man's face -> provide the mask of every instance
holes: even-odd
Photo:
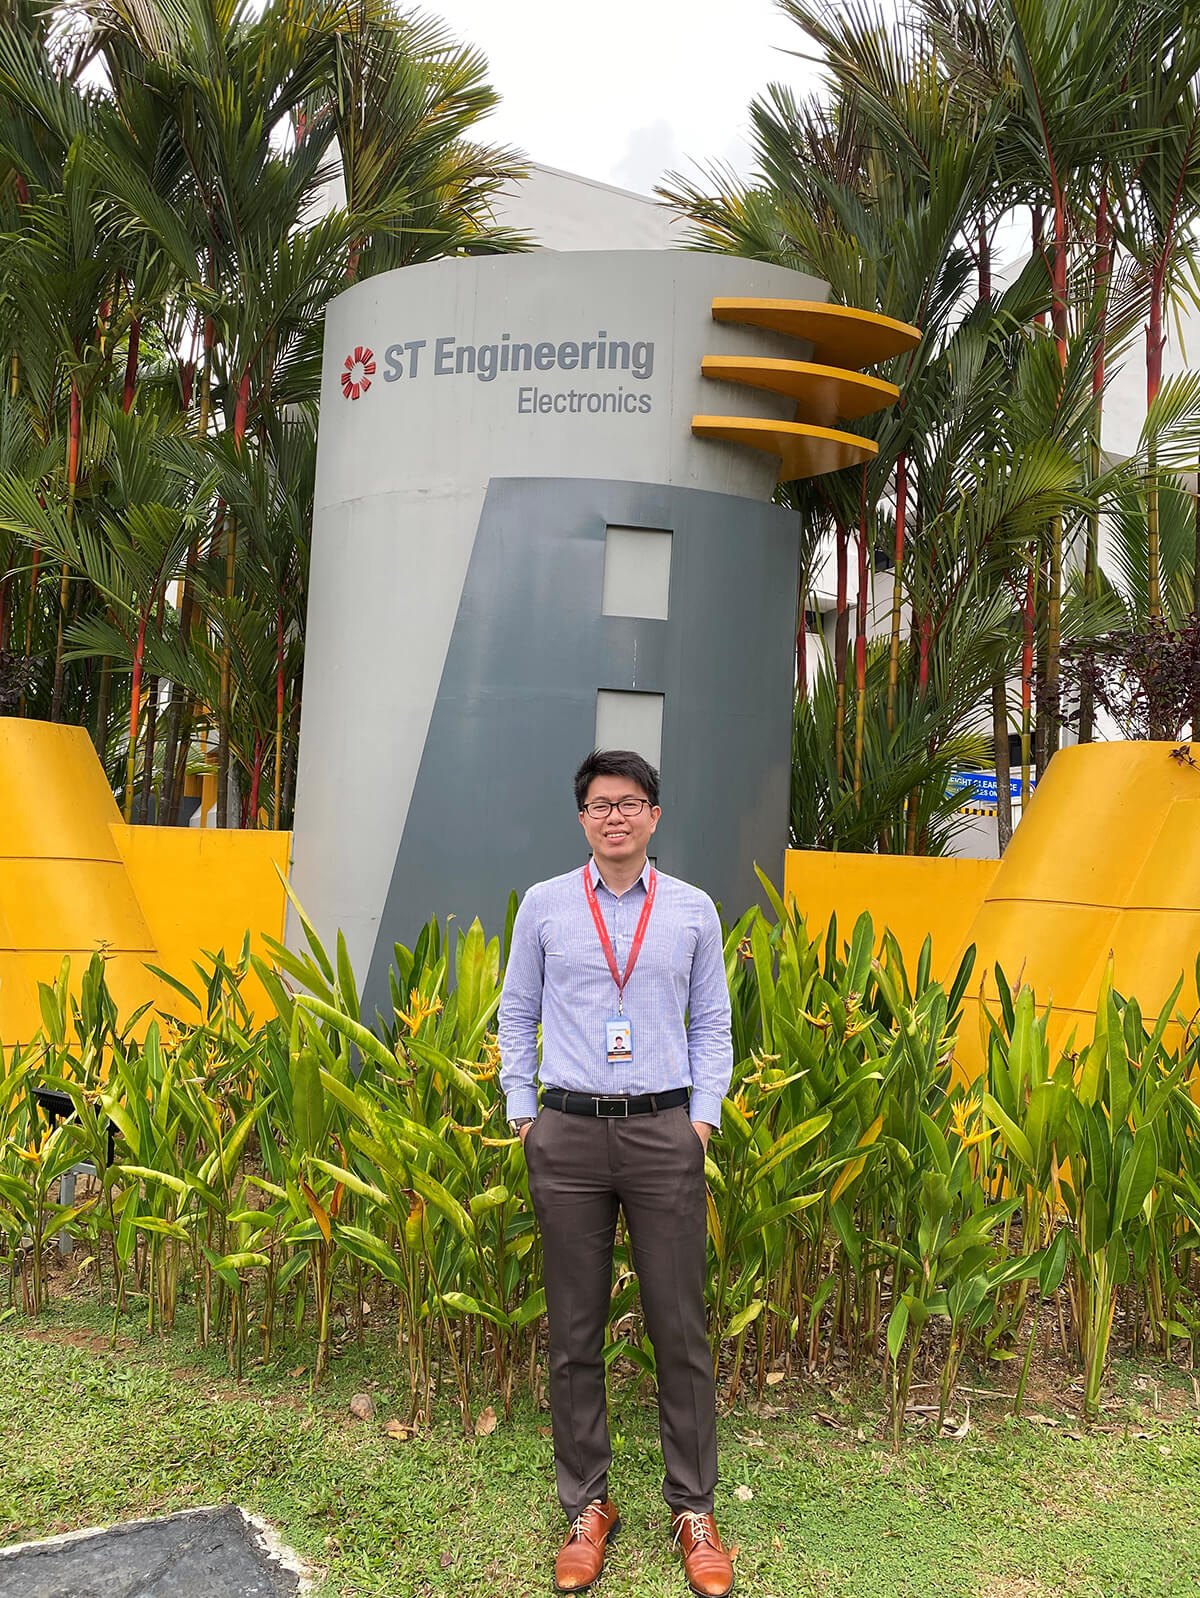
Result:
[[[615,806],[620,800],[642,800],[637,814],[627,816],[614,807],[605,818],[596,819],[586,809],[580,812],[580,820],[593,853],[599,862],[619,863],[638,860],[644,855],[661,813],[660,806],[649,806],[644,790],[631,778],[616,776],[596,776],[591,782],[585,800],[586,805],[598,800],[608,800]]]

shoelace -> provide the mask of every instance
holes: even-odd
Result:
[[[591,1540],[592,1521],[597,1518],[593,1512],[602,1509],[601,1500],[594,1500],[572,1523],[570,1531],[570,1539],[577,1540],[586,1537]],[[597,1530],[603,1529],[597,1526]]]
[[[710,1517],[704,1514],[692,1512],[683,1512],[678,1519],[673,1543],[678,1543],[686,1527],[690,1531],[693,1541],[698,1542],[702,1541],[714,1546]]]

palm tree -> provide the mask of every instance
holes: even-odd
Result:
[[[1141,266],[1149,286],[1149,314],[1146,330],[1146,392],[1148,409],[1152,408],[1162,386],[1162,359],[1166,341],[1165,316],[1170,302],[1182,292],[1195,297],[1193,236],[1200,209],[1200,97],[1195,80],[1200,69],[1200,36],[1193,29],[1181,30],[1173,21],[1167,37],[1151,36],[1142,47],[1135,114],[1148,131],[1131,165],[1119,230],[1120,243]],[[1151,624],[1163,619],[1157,462],[1152,440],[1146,495],[1148,614]]]
[[[253,454],[224,442],[213,447],[217,491],[245,536],[243,582],[257,609],[269,618],[274,641],[274,721],[272,745],[272,826],[280,826],[284,749],[284,727],[289,658],[302,657],[307,603],[308,560],[315,473],[316,435],[310,419],[301,414],[272,424],[259,451]],[[262,773],[265,750],[253,766],[254,789]],[[257,816],[257,804],[251,803],[250,813]]]
[[[105,607],[105,614],[81,618],[69,627],[66,640],[75,658],[100,657],[126,659],[132,672],[124,801],[125,820],[132,820],[137,745],[142,704],[142,679],[155,617],[163,609],[169,587],[179,578],[196,520],[204,515],[204,495],[192,496],[176,467],[176,452],[165,449],[160,424],[152,413],[127,414],[107,400],[100,413],[109,435],[101,452],[107,469],[106,502],[97,507],[94,519],[73,519],[70,508],[45,502],[25,477],[12,473],[0,479],[0,527],[48,550],[67,569],[84,575]]]
[[[457,254],[525,248],[530,241],[517,231],[498,227],[491,216],[491,205],[508,184],[525,174],[520,157],[512,149],[475,143],[469,136],[476,124],[492,111],[500,98],[486,81],[487,62],[479,50],[459,44],[438,19],[417,15],[400,16],[377,0],[348,0],[330,32],[330,61],[321,86],[298,124],[305,143],[316,137],[324,117],[330,118],[348,213],[358,218],[378,218],[376,226],[355,236],[344,267],[348,279]]]
[[[886,538],[894,568],[886,692],[879,722],[901,748],[905,718],[923,718],[964,623],[956,603],[969,579],[977,604],[1003,603],[1020,624],[996,642],[992,680],[972,711],[972,727],[990,725],[999,785],[1008,794],[1008,676],[1018,674],[1025,792],[1057,748],[1060,663],[1064,637],[1096,635],[1112,622],[1111,588],[1099,571],[1098,523],[1105,507],[1128,498],[1135,473],[1147,467],[1151,501],[1158,468],[1188,465],[1182,419],[1197,397],[1179,388],[1155,405],[1139,462],[1103,470],[1098,429],[1108,371],[1155,293],[1155,266],[1163,273],[1162,303],[1178,293],[1190,260],[1198,35],[1163,3],[1056,0],[914,0],[896,21],[857,0],[831,10],[800,0],[781,3],[825,66],[826,88],[807,102],[774,85],[752,105],[758,172],[749,184],[716,170],[691,183],[670,175],[659,193],[692,222],[691,246],[758,257],[813,272],[831,282],[833,299],[874,307],[923,327],[922,345],[889,373],[901,388],[902,403],[871,426],[880,454],[865,472],[844,472],[787,491],[833,546],[838,596],[826,736],[834,787],[871,811],[873,694],[880,670],[865,635],[867,577]],[[996,297],[990,259],[996,223],[1026,207],[1033,217],[1035,256],[1017,282]],[[849,683],[849,543],[857,528],[859,581],[853,693]],[[917,783],[908,802],[903,847],[922,848],[926,809]],[[999,495],[1009,510],[975,515],[979,494]],[[895,820],[872,842],[856,847],[896,846]],[[926,749],[933,784],[938,737],[929,735]],[[854,705],[853,766],[845,723]],[[1073,571],[1076,545],[1083,553],[1083,585]],[[1129,259],[1136,233],[1144,264]],[[1147,566],[1154,569],[1153,514]],[[813,707],[827,702],[820,682]]]
[[[524,240],[491,224],[491,198],[519,170],[515,154],[471,141],[474,125],[495,103],[479,53],[458,46],[440,26],[407,18],[385,3],[273,0],[263,9],[242,0],[103,0],[57,25],[17,0],[0,20],[0,329],[7,356],[0,444],[24,429],[28,447],[0,450],[10,530],[0,545],[0,651],[22,639],[29,712],[45,708],[35,666],[54,640],[55,670],[46,694],[55,717],[94,717],[97,747],[107,753],[109,721],[130,688],[130,733],[120,746],[128,813],[139,741],[144,792],[158,767],[158,679],[170,684],[159,818],[171,821],[193,737],[214,728],[219,746],[220,821],[232,822],[231,762],[246,773],[243,794],[270,776],[275,824],[286,818],[299,703],[321,312],[348,277],[449,253],[518,248]],[[122,416],[141,429],[161,484],[150,498],[125,499],[132,481],[121,465]],[[340,163],[350,204],[330,211],[323,198]],[[47,558],[57,563],[57,604],[44,581]]]

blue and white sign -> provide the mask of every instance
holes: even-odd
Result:
[[[997,778],[995,772],[981,772],[959,771],[951,774],[948,783],[948,794],[953,795],[969,789],[974,789],[966,801],[973,805],[995,807],[998,802]],[[1020,802],[1022,797],[1022,782],[1021,773],[1010,773],[1010,794],[1013,801]],[[1036,785],[1031,781],[1031,790]]]

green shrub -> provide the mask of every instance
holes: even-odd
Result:
[[[116,1319],[144,1301],[149,1327],[171,1328],[181,1296],[195,1303],[200,1341],[223,1339],[239,1372],[247,1349],[269,1357],[282,1340],[316,1336],[315,1381],[328,1371],[336,1306],[362,1337],[364,1295],[393,1319],[414,1422],[428,1418],[440,1385],[449,1387],[469,1429],[473,1385],[495,1383],[508,1407],[518,1386],[536,1382],[545,1297],[522,1152],[503,1119],[494,1024],[501,988],[501,944],[475,924],[452,935],[431,920],[412,950],[396,946],[390,1025],[367,1027],[342,938],[331,958],[306,921],[307,950],[206,957],[197,990],[171,977],[179,1013],[151,1020],[142,1040],[112,1002],[96,955],[72,997],[69,961],[42,995],[43,1032],[9,1057],[1,1094],[0,1219],[12,1304],[35,1316],[45,1304],[44,1249],[64,1227],[88,1248]],[[764,881],[776,919],[750,910],[726,934],[735,1064],[721,1132],[708,1149],[709,1315],[715,1367],[730,1400],[748,1379],[761,1395],[773,1371],[849,1364],[883,1371],[898,1444],[917,1361],[936,1360],[944,1415],[965,1352],[1029,1361],[1042,1301],[1054,1301],[1064,1350],[1084,1367],[1086,1413],[1096,1414],[1117,1301],[1133,1338],[1167,1355],[1200,1332],[1196,1293],[1200,1212],[1200,1122],[1193,1096],[1200,1043],[1170,1002],[1152,1026],[1106,982],[1089,1046],[1054,1061],[1032,992],[1000,982],[984,1080],[965,1086],[952,1067],[973,950],[948,986],[934,981],[928,941],[911,975],[889,933],[878,944],[867,914],[843,943],[834,922],[816,938]],[[654,1374],[626,1241],[619,1237],[606,1357]],[[68,1208],[53,1196],[64,1169],[83,1160],[96,1172],[87,1197]],[[273,999],[276,1015],[254,1026],[238,989],[252,968]],[[75,1114],[51,1130],[33,1091],[39,1083],[69,1094]]]

